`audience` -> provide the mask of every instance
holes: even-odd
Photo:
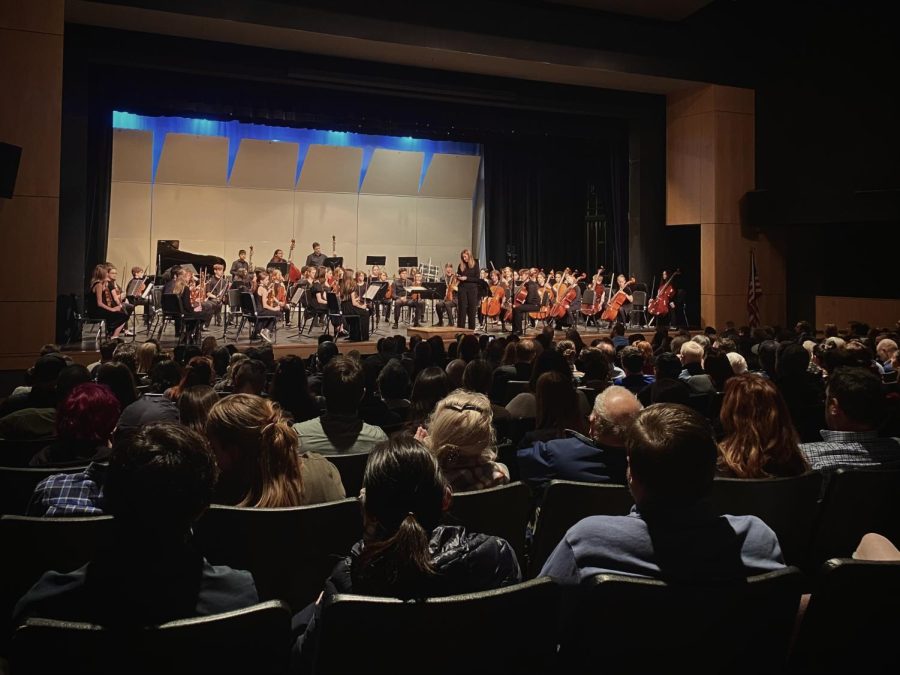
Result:
[[[39,357],[28,373],[31,387],[27,394],[20,396],[15,400],[8,399],[0,410],[3,416],[0,420],[0,439],[16,440],[50,438],[54,435],[57,399],[57,379],[67,365],[65,359],[58,354],[50,354]]]
[[[207,385],[197,385],[184,390],[179,397],[177,402],[181,424],[202,434],[204,432],[209,412],[219,399],[218,395],[212,387]]]
[[[494,367],[486,359],[475,359],[467,365],[463,374],[462,383],[462,388],[472,392],[489,395],[493,378]],[[491,406],[494,420],[507,420],[511,419],[510,413],[502,406],[492,401]]]
[[[786,404],[778,390],[770,380],[751,374],[731,377],[726,386],[719,417],[724,435],[718,446],[719,450],[718,473],[723,476],[749,479],[798,476],[809,470],[809,465],[799,447],[799,439]]]
[[[288,355],[279,359],[276,364],[275,371],[269,386],[269,397],[280,406],[283,412],[291,417],[293,423],[304,422],[318,417],[321,413],[321,407],[316,399],[311,393],[309,388],[305,364],[299,356],[293,355]]]
[[[509,483],[509,470],[504,464],[496,462],[495,435],[490,403],[486,396],[462,390],[456,390],[439,401],[428,421],[427,431],[423,426],[418,429],[416,437],[427,445],[435,456],[447,481],[455,492],[479,490]]]
[[[859,467],[900,466],[900,438],[878,437],[878,429],[884,421],[886,410],[885,397],[878,377],[862,368],[840,367],[829,378],[826,393],[825,416],[826,428],[821,431],[822,442],[803,443],[800,447],[814,470],[829,470],[844,467]]]
[[[295,424],[293,428],[300,437],[300,442],[305,451],[318,453],[323,455],[370,452],[377,443],[386,439],[386,435],[381,428],[363,422],[358,416],[358,409],[365,392],[364,375],[360,364],[349,358],[339,356],[329,360],[322,374],[322,391],[326,404],[326,412],[319,417]]]
[[[31,458],[29,465],[34,467],[45,466],[61,467],[86,465],[92,461],[105,461],[110,453],[112,436],[121,412],[119,401],[108,387],[93,383],[84,383],[75,387],[59,405],[56,415],[57,440],[41,450]]]
[[[638,392],[638,398],[645,407],[655,403],[674,403],[687,404],[690,398],[691,390],[687,383],[679,378],[683,368],[681,360],[674,354],[667,352],[663,352],[656,357],[655,364],[656,380],[651,384]]]
[[[591,516],[571,527],[543,566],[541,574],[567,583],[578,583],[598,573],[612,573],[664,579],[669,582],[738,583],[748,576],[781,569],[784,565],[776,534],[756,516],[717,516],[707,502],[716,468],[717,450],[710,425],[700,414],[685,406],[661,403],[642,410],[627,432],[628,484],[636,505],[628,516]]]
[[[520,443],[520,447],[530,447],[537,441],[547,441],[557,438],[565,438],[568,429],[583,434],[588,432],[586,417],[580,413],[577,392],[570,379],[557,372],[552,371],[543,374],[538,379],[535,397],[536,407],[535,429],[525,434]]]
[[[492,401],[499,404],[505,405],[510,401],[507,397],[506,386],[509,381],[527,381],[531,380],[532,365],[536,357],[542,350],[538,343],[531,339],[522,339],[517,342],[508,344],[506,351],[514,354],[514,360],[512,364],[503,365],[494,371],[490,397]]]
[[[217,473],[216,462],[203,436],[182,426],[169,424],[152,424],[141,429],[115,449],[110,460],[103,499],[106,512],[114,516],[112,541],[99,549],[90,563],[72,572],[48,571],[16,605],[14,623],[18,625],[30,617],[86,622],[115,627],[154,625],[177,619],[210,615],[246,607],[259,601],[253,579],[250,573],[210,564],[188,544],[191,527],[210,504]]]
[[[613,382],[617,385],[622,386],[636,394],[648,386],[655,382],[655,375],[644,373],[645,367],[645,355],[637,346],[629,346],[622,349],[620,354],[622,367],[625,373],[624,377],[618,378]]]
[[[681,347],[680,356],[683,368],[679,376],[680,380],[686,383],[692,393],[715,393],[715,387],[712,380],[703,368],[704,347],[698,342],[691,340],[683,343]]]
[[[590,482],[602,482],[625,483],[625,431],[643,406],[633,394],[623,387],[613,385],[600,392],[596,398],[589,420],[589,438],[575,431],[566,431],[566,437],[554,440],[536,442],[530,447],[524,447],[518,450],[517,459],[522,478],[532,484],[541,486],[554,479]]]
[[[97,370],[96,380],[98,384],[107,385],[118,400],[123,409],[135,402],[139,398],[132,370],[123,363],[113,361],[102,365]]]
[[[609,386],[611,369],[609,360],[603,350],[594,347],[590,347],[581,351],[578,361],[578,366],[582,373],[581,384],[599,392]]]
[[[181,379],[177,385],[164,394],[174,401],[178,401],[181,395],[187,390],[195,386],[214,386],[216,377],[211,358],[204,356],[196,356],[191,358],[183,371]]]
[[[408,425],[411,430],[415,431],[418,427],[427,425],[427,421],[438,402],[447,396],[452,390],[449,378],[443,369],[436,367],[431,367],[422,371],[414,381],[410,401],[410,409],[408,419]]]
[[[517,394],[505,407],[514,418],[534,418],[537,414],[535,393],[538,378],[546,372],[556,372],[563,376],[568,382],[572,382],[572,371],[565,359],[559,352],[552,348],[544,350],[536,357],[529,382],[529,391]],[[585,417],[589,414],[590,406],[583,391],[576,391],[578,411]]]
[[[243,507],[270,508],[300,506],[344,499],[345,493],[337,468],[321,455],[310,451],[299,453],[297,433],[277,405],[260,397],[244,394],[236,394],[221,399],[212,407],[206,427],[206,433],[217,460],[220,476],[215,492],[216,502]]]

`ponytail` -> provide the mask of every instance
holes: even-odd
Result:
[[[300,470],[300,459],[297,453],[298,439],[297,435],[278,410],[274,419],[264,426],[261,431],[259,461],[261,488],[255,507],[281,507],[302,505],[303,499],[302,476]]]
[[[403,519],[394,533],[389,538],[367,544],[354,571],[354,588],[359,592],[378,595],[386,594],[401,597],[413,597],[420,594],[429,579],[436,574],[431,558],[429,543],[429,534],[419,522],[414,513],[410,512]]]

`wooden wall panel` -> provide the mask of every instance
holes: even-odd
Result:
[[[28,0],[24,2],[20,0],[0,0],[0,28],[37,33],[48,33],[61,36],[63,32],[65,12],[65,3],[61,0]]]
[[[839,328],[845,328],[851,320],[864,322],[874,327],[893,327],[900,318],[900,299],[860,298],[837,296],[815,296],[815,324],[818,329],[823,329],[824,325],[828,323],[836,324]]]
[[[714,175],[715,179],[714,210],[710,222],[739,224],[740,220],[740,200],[755,184],[754,116],[729,112],[715,112],[715,140]]]
[[[697,224],[712,219],[714,205],[713,198],[715,187],[713,130],[715,121],[714,113],[703,113],[669,120],[667,124],[667,225]]]
[[[0,276],[0,299],[9,300],[51,301],[56,299],[57,254],[58,246],[58,199],[51,197],[27,197],[16,194],[12,200],[0,199],[0,231],[4,235],[3,248],[7,252]],[[36,261],[46,261],[41,265],[36,265]],[[14,332],[8,329],[1,333]]]

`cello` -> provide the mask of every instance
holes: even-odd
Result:
[[[546,320],[549,316],[552,305],[555,297],[553,287],[548,283],[546,275],[544,285],[539,285],[538,294],[540,298],[540,310],[527,313],[529,317],[536,320]],[[543,273],[538,276],[544,276]]]
[[[610,300],[606,308],[601,315],[601,320],[612,322],[616,321],[618,317],[619,311],[623,305],[627,302],[627,296],[625,289],[630,285],[636,283],[636,279],[632,276],[621,289],[616,292]]]
[[[513,320],[515,306],[523,305],[526,301],[528,296],[528,290],[527,283],[531,280],[526,278],[521,284],[513,299],[511,304],[508,304],[503,319],[506,322]]]
[[[672,282],[677,275],[681,273],[678,268],[660,287],[655,298],[648,303],[647,311],[654,316],[663,316],[669,313],[669,306],[671,299],[675,292]]]
[[[491,294],[483,299],[481,305],[481,311],[484,316],[492,318],[499,315],[503,307],[504,300],[506,293],[504,286],[500,283],[499,276],[497,276],[497,283],[490,286],[489,290]]]
[[[578,291],[578,282],[586,277],[586,273],[582,273],[580,276],[576,277],[573,284],[567,287],[561,280],[559,285],[559,289],[557,293],[557,301],[551,310],[550,317],[557,319],[562,319],[568,314],[569,308],[576,298]]]
[[[594,294],[594,298],[592,303],[587,305],[583,304],[580,311],[585,317],[591,317],[600,312],[603,302],[603,298],[605,291],[604,285],[601,280],[605,268],[601,266],[592,279],[592,290]]]

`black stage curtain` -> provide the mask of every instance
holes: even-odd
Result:
[[[498,266],[507,264],[509,251],[516,252],[518,266],[561,269],[567,267],[590,271],[598,262],[611,270],[624,270],[628,259],[627,242],[628,166],[627,139],[623,133],[620,138],[591,142],[582,140],[546,139],[515,143],[503,142],[487,142],[484,146],[485,206],[485,226],[488,258]],[[587,250],[587,216],[588,196],[593,186],[608,219],[606,253]]]
[[[90,106],[87,124],[87,148],[85,186],[86,205],[84,266],[86,285],[88,285],[94,266],[98,263],[106,260],[109,228],[109,218],[111,183],[113,134],[112,117],[112,110],[107,103],[97,101]],[[125,271],[121,270],[119,279],[126,279]]]

